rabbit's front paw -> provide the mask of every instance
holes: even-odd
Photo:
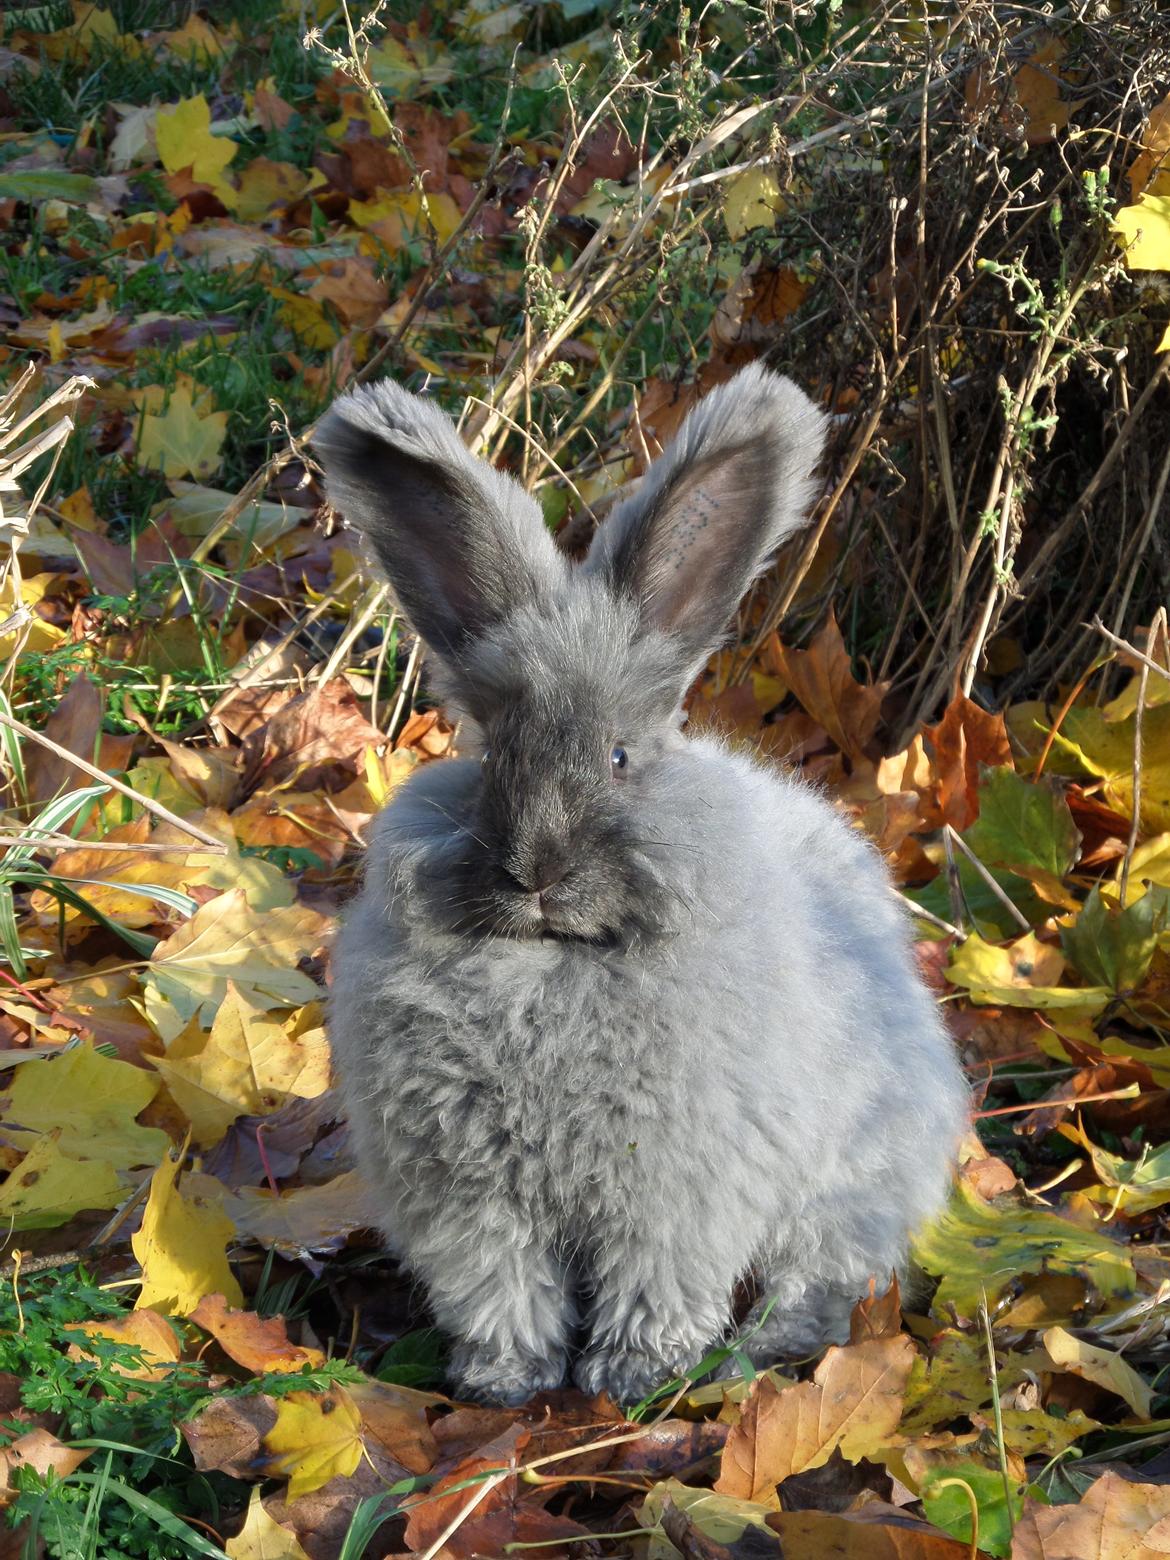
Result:
[[[574,1368],[574,1381],[580,1390],[590,1396],[604,1391],[615,1403],[628,1404],[639,1402],[651,1393],[687,1370],[695,1361],[666,1358],[659,1354],[630,1348],[618,1348],[610,1350],[592,1350],[582,1356]]]
[[[456,1346],[451,1355],[450,1373],[462,1396],[470,1399],[512,1406],[524,1404],[539,1392],[555,1390],[564,1384],[567,1363],[563,1354],[547,1359],[540,1359],[514,1351],[503,1352],[470,1342]]]

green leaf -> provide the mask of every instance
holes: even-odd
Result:
[[[971,1501],[964,1486],[973,1494],[978,1512],[978,1546],[981,1551],[999,1557],[1010,1554],[1013,1526],[1022,1511],[1023,1493],[1017,1485],[1009,1484],[1006,1489],[1001,1471],[976,1461],[965,1460],[937,1467],[924,1477],[921,1491],[924,1510],[930,1521],[960,1541],[969,1543],[973,1538]]]
[[[32,169],[0,173],[0,198],[9,198],[31,203],[53,199],[76,204],[83,204],[93,198],[98,188],[97,181],[90,176],[51,169],[40,170]]]
[[[1008,1195],[985,1203],[964,1183],[958,1184],[945,1211],[914,1241],[914,1257],[925,1271],[941,1279],[931,1309],[945,1317],[949,1306],[968,1319],[977,1316],[983,1291],[992,1308],[1018,1277],[1049,1271],[1080,1276],[1100,1294],[1107,1310],[1133,1297],[1137,1279],[1127,1250],[1097,1229],[1083,1227],[1047,1211],[1025,1205]]]
[[[986,770],[978,791],[979,815],[962,839],[985,866],[1006,868],[1026,878],[1033,872],[1060,880],[1076,861],[1081,838],[1064,797],[1046,786],[1026,780],[1009,767],[999,766]]]
[[[1119,992],[1136,990],[1144,980],[1160,938],[1170,923],[1170,889],[1155,885],[1122,910],[1106,905],[1098,886],[1094,886],[1072,925],[1060,929],[1063,950],[1088,982]]]

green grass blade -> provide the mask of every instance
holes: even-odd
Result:
[[[5,958],[18,978],[24,980],[28,974],[20,942],[11,883],[0,877],[0,944]]]
[[[72,1480],[95,1486],[104,1481],[107,1492],[118,1496],[127,1504],[154,1523],[160,1530],[187,1546],[188,1552],[205,1557],[209,1560],[228,1560],[223,1550],[171,1512],[166,1507],[117,1480],[102,1481],[101,1475],[77,1471],[70,1476]]]

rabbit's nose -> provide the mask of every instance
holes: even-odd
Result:
[[[566,862],[556,853],[546,853],[534,862],[532,874],[532,889],[540,895],[563,880],[567,872]]]

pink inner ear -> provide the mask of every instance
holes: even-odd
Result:
[[[643,570],[647,616],[656,626],[668,630],[677,628],[717,635],[724,628],[762,560],[759,553],[763,518],[759,511],[770,502],[764,483],[765,453],[742,447],[702,463],[699,468],[683,474],[660,499],[649,526]]]

